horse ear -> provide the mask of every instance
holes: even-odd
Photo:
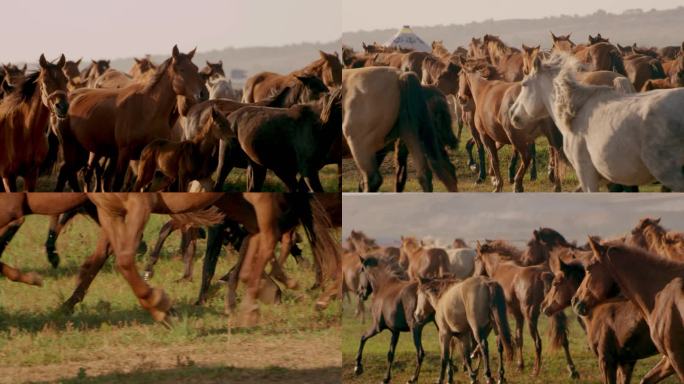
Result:
[[[172,57],[176,58],[180,53],[177,45],[174,45],[173,49],[172,50]]]
[[[62,54],[61,55],[57,64],[57,65],[59,68],[63,68],[66,62],[65,56],[66,55]]]
[[[111,64],[111,60],[106,60],[105,63],[109,66]]]
[[[552,37],[553,42],[554,42],[558,41],[558,37],[552,32],[550,32],[550,33]]]
[[[655,224],[659,224],[661,220],[660,216],[659,218],[653,220]]]
[[[74,65],[79,66],[82,60],[82,58],[79,58],[79,60],[74,63],[76,64]]]
[[[482,248],[482,246],[479,240],[477,240],[476,243],[476,250],[479,252]]]
[[[39,64],[41,68],[47,68],[48,63],[47,62],[46,58],[45,57],[42,53],[39,59]]]
[[[608,247],[601,245],[597,237],[593,236],[588,236],[588,242],[594,254],[594,258],[598,258],[599,259],[605,254]]]
[[[218,64],[222,67],[223,67],[223,63],[222,59],[218,61]]]
[[[27,68],[27,64],[25,63],[22,68],[21,71],[24,72],[25,72]]]
[[[533,230],[533,235],[536,240],[539,240],[539,232],[537,230]]]
[[[328,55],[326,53],[321,50],[319,50],[319,54],[322,59],[327,59]]]
[[[134,57],[135,62],[138,64],[140,64],[142,60]]]
[[[194,56],[196,52],[196,48],[197,50],[196,46],[194,49],[190,51],[187,55],[189,59],[192,59]]]

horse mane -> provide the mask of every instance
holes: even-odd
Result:
[[[429,291],[434,292],[438,299],[454,284],[462,281],[463,280],[452,278],[434,278],[436,279],[431,279],[425,282],[421,282],[420,289]]]
[[[549,238],[557,242],[562,245],[571,247],[576,248],[574,244],[569,243],[562,234],[555,230],[551,228],[547,227],[542,227],[537,231],[539,235],[546,239],[545,240]]]
[[[389,278],[392,278],[403,281],[408,280],[408,276],[406,272],[396,260],[387,258],[377,255],[371,255],[364,258],[366,260],[373,259],[377,262],[377,266],[380,268],[383,273],[387,274]]]
[[[11,113],[24,103],[32,98],[38,88],[38,80],[40,76],[40,71],[36,71],[30,73],[18,84],[13,88],[12,92],[5,96],[2,103],[0,103],[0,115]]]
[[[298,70],[289,73],[294,76],[301,76],[312,75],[319,76],[326,63],[326,59],[322,57],[317,59],[306,66]]]
[[[332,92],[322,99],[324,103],[323,107],[320,114],[320,120],[325,124],[329,121],[331,117],[335,107],[339,106],[341,112],[342,92],[342,86],[333,89]]]
[[[497,36],[486,34],[483,39],[483,40],[487,47],[493,46],[493,52],[497,58],[501,59],[505,57],[510,54],[512,50]],[[490,54],[490,60],[494,62],[494,57]]]
[[[611,250],[619,253],[618,258],[621,260],[614,260],[618,263],[626,265],[630,263],[633,267],[638,268],[640,264],[647,265],[658,270],[673,272],[675,273],[679,271],[684,273],[684,262],[676,261],[648,251],[644,249],[622,243],[611,243],[606,251],[606,256],[609,256]],[[628,262],[624,261],[625,258],[634,259]],[[634,265],[631,261],[637,261]],[[610,264],[614,264],[613,259]]]
[[[505,258],[515,261],[521,260],[523,255],[523,251],[509,243],[504,240],[490,240],[481,246],[481,251],[487,253],[496,253]]]
[[[168,58],[156,68],[156,70],[154,74],[148,82],[147,81],[142,89],[143,93],[151,90],[151,88],[155,87],[164,76],[173,58]]]
[[[556,114],[559,118],[560,123],[564,124],[566,129],[570,130],[572,121],[578,112],[586,102],[590,98],[598,93],[609,92],[615,92],[613,88],[609,86],[593,85],[585,85],[578,82],[576,78],[576,74],[582,67],[578,59],[572,55],[566,52],[556,52],[543,62],[542,66],[544,72],[557,73],[553,81],[555,98],[554,108]]]

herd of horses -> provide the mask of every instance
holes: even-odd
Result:
[[[175,45],[170,57],[158,65],[148,57],[137,59],[128,73],[111,68],[109,60],[94,60],[83,70],[78,69],[82,61],[67,61],[63,55],[52,63],[41,54],[37,70],[30,72],[11,64],[5,64],[0,74],[0,190],[17,191],[17,178],[23,178],[23,191],[35,191],[39,175],[56,176],[56,185],[48,187],[58,192],[70,187],[74,191],[222,191],[226,177],[233,168],[246,168],[248,192],[262,189],[267,170],[271,170],[284,184],[287,191],[323,192],[318,172],[326,164],[337,164],[341,169],[341,75],[342,65],[337,53],[319,52],[320,58],[303,68],[284,75],[271,72],[258,73],[247,79],[244,90],[235,90],[230,79],[226,79],[222,61],[210,63],[200,70],[193,62],[195,50],[183,54]]]
[[[8,193],[0,195],[0,256],[22,225],[27,214],[50,215],[50,230],[45,244],[49,262],[55,269],[59,266],[60,258],[55,246],[59,233],[66,223],[78,214],[88,215],[100,226],[100,234],[91,254],[81,265],[74,293],[62,304],[61,310],[71,314],[75,305],[83,300],[88,288],[110,255],[114,254],[116,268],[131,287],[140,304],[155,320],[169,325],[168,315],[173,314],[172,301],[162,289],[149,284],[163,242],[173,230],[181,230],[181,248],[186,264],[185,279],[192,279],[192,258],[199,238],[208,232],[200,293],[197,303],[202,304],[206,300],[220,252],[224,244],[231,244],[239,253],[238,262],[223,279],[228,285],[225,308],[232,312],[237,308],[236,289],[240,281],[246,285],[245,296],[241,301],[237,318],[238,324],[249,326],[259,322],[258,300],[268,303],[279,301],[281,289],[276,281],[289,288],[298,288],[298,283],[286,275],[282,266],[289,253],[299,257],[296,232],[301,224],[310,244],[316,273],[316,284],[321,292],[316,302],[316,307],[325,308],[331,299],[340,296],[340,246],[333,229],[341,227],[341,199],[339,194],[271,193],[156,193]],[[138,272],[135,258],[142,240],[142,234],[151,214],[168,214],[172,219],[162,227],[159,240],[143,275]],[[0,262],[0,273],[9,280],[38,286],[42,285],[42,278],[34,272],[27,272]],[[281,254],[276,259],[275,250],[279,241]],[[269,274],[264,271],[269,263],[271,267]]]
[[[586,245],[578,246],[552,228],[538,228],[523,250],[504,240],[484,240],[471,249],[459,238],[449,245],[403,236],[400,247],[381,246],[360,231],[351,230],[342,258],[343,295],[358,298],[356,315],[365,321],[364,301],[371,297],[372,323],[361,337],[354,370],[357,375],[363,374],[363,349],[368,339],[385,330],[392,332],[384,383],[390,382],[395,349],[401,332],[411,333],[416,352],[416,367],[410,383],[417,383],[425,353],[422,344],[422,331],[425,325],[434,322],[438,331],[441,362],[439,382],[452,382],[456,366],[452,361],[452,351],[457,346],[461,348],[465,372],[472,383],[477,381],[479,368],[472,368],[472,359],[479,356],[486,382],[493,382],[489,361],[488,335],[494,329],[499,359],[497,383],[505,382],[505,364],[514,359],[518,370],[524,370],[523,333],[525,323],[534,342],[534,360],[533,375],[539,375],[542,364],[542,340],[537,327],[541,313],[550,318],[550,343],[553,348],[562,347],[570,377],[574,379],[580,377],[571,356],[565,308],[572,307],[585,333],[589,347],[596,356],[603,383],[629,383],[636,361],[659,354],[663,357],[642,379],[641,383],[654,383],[672,375],[684,380],[684,232],[669,231],[660,224],[660,219],[643,218],[630,232],[619,238],[605,240],[591,235]],[[509,328],[508,316],[514,318],[515,330]]]
[[[519,49],[505,44],[500,37],[488,34],[471,40],[467,48],[459,47],[450,52],[441,41],[433,41],[431,53],[363,43],[363,52],[355,52],[351,47],[343,46],[342,58],[345,68],[342,75],[344,115],[342,129],[346,146],[342,155],[353,159],[361,177],[359,191],[377,191],[383,182],[379,167],[388,151],[394,150],[395,191],[402,191],[406,182],[408,154],[412,159],[422,191],[431,191],[433,171],[449,191],[457,191],[455,168],[449,159],[449,150],[455,148],[463,125],[469,128],[472,138],[466,146],[471,170],[477,173],[476,183],[483,183],[489,174],[496,193],[504,189],[504,180],[501,174],[498,150],[505,145],[513,146],[508,178],[515,192],[524,191],[523,178],[529,169],[531,180],[537,179],[535,139],[543,135],[549,142],[549,179],[554,185],[554,191],[560,191],[564,164],[569,163],[577,175],[578,191],[597,191],[603,183],[612,191],[636,191],[639,186],[659,182],[664,190],[684,191],[684,116],[679,108],[684,99],[684,46],[648,47],[615,45],[602,35],[590,36],[587,43],[577,45],[569,35],[557,36],[551,32],[551,50],[524,45]],[[443,105],[449,105],[449,114],[443,114]],[[477,147],[477,161],[472,154],[472,147]],[[452,122],[459,127],[456,134],[452,129]],[[485,164],[485,150],[489,161]]]

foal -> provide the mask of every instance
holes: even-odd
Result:
[[[152,182],[156,170],[159,169],[165,177],[165,181],[159,189],[164,189],[174,182],[178,182],[178,191],[185,191],[190,180],[199,180],[210,176],[215,167],[205,166],[207,162],[211,161],[212,153],[217,147],[221,139],[228,140],[235,135],[230,129],[227,119],[216,109],[212,107],[212,118],[208,120],[202,132],[191,140],[176,142],[164,139],[158,139],[150,143],[143,149],[138,167],[138,179],[133,190],[140,191]]]

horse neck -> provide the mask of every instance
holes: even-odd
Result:
[[[168,74],[169,68],[167,68],[165,73],[155,82],[144,88],[141,93],[155,101],[152,108],[156,115],[169,116],[172,112],[176,105],[177,97],[173,89],[171,80]]]
[[[652,259],[644,259],[641,253],[625,253],[616,261],[611,260],[608,266],[613,276],[617,282],[623,294],[629,299],[634,302],[647,314],[651,314],[655,306],[656,295],[668,284],[675,278],[681,277],[684,272],[684,266],[677,268],[664,268],[660,265],[652,263]]]
[[[489,81],[481,76],[477,73],[466,72],[466,76],[469,88],[474,101],[478,100],[478,96],[489,83]]]
[[[393,282],[399,281],[399,279],[392,275],[382,267],[373,268],[371,272],[372,277],[369,281],[374,292],[379,292]]]
[[[642,235],[646,240],[649,250],[654,251],[658,250],[665,243],[664,238],[664,232],[661,228],[653,227],[649,227],[642,231]]]
[[[33,132],[40,132],[42,135],[45,131],[45,129],[50,113],[49,109],[43,104],[40,86],[37,86],[34,93],[26,104],[28,108],[28,113],[25,117],[27,123],[25,127]]]

